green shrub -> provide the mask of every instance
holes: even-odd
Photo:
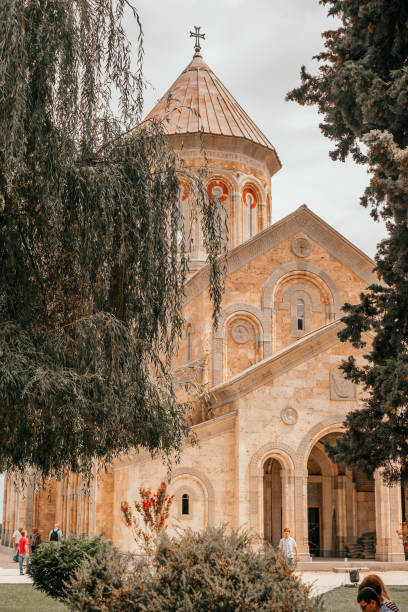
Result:
[[[116,561],[105,556],[105,563],[101,571],[103,550],[98,558],[90,559],[83,563],[71,583],[67,600],[75,609],[92,612],[123,611],[157,612],[163,610],[167,612],[251,611],[298,612],[319,612],[324,609],[321,601],[310,597],[310,589],[299,580],[278,551],[268,545],[256,548],[250,537],[244,533],[233,533],[227,535],[224,528],[212,528],[202,532],[185,531],[179,538],[163,537],[158,546],[153,563],[140,563],[123,571],[125,564],[115,570]]]
[[[92,557],[102,550],[105,554],[113,548],[113,544],[99,536],[94,538],[85,538],[73,537],[57,542],[49,542],[43,543],[31,557],[28,572],[32,576],[35,588],[40,590],[57,599],[64,600],[66,596],[64,583],[69,581],[83,560],[88,556]]]
[[[66,601],[73,610],[119,612],[133,610],[134,600],[135,600],[133,579],[134,569],[138,574],[142,571],[129,556],[122,555],[116,548],[101,548],[95,556],[84,559],[69,582],[66,586]]]

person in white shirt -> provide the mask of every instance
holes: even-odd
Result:
[[[283,533],[284,537],[280,539],[279,547],[287,561],[289,565],[294,566],[298,559],[298,554],[297,547],[295,539],[290,536],[290,528],[285,528]]]
[[[12,535],[12,543],[14,550],[13,560],[16,562],[20,561],[19,560],[19,540],[21,539],[22,535],[23,528],[21,527],[17,529],[16,529]]]

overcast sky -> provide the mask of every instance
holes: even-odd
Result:
[[[351,163],[332,162],[328,155],[332,143],[321,135],[318,125],[322,118],[314,108],[306,108],[284,100],[286,92],[299,84],[300,67],[303,63],[311,69],[315,64],[311,59],[323,46],[321,32],[337,27],[335,21],[326,17],[326,9],[313,0],[179,0],[133,0],[139,11],[145,35],[144,47],[145,51],[144,72],[152,86],[145,94],[145,111],[149,111],[191,60],[193,53],[193,39],[189,38],[189,32],[196,24],[207,37],[202,44],[202,54],[207,63],[276,148],[283,167],[272,179],[272,210],[273,222],[278,220],[304,203],[370,256],[374,255],[377,242],[384,236],[384,228],[371,220],[368,211],[359,206],[359,199],[368,180],[365,168]],[[131,38],[136,41],[137,29],[130,18],[127,23]]]

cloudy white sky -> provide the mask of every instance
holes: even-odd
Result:
[[[327,154],[332,144],[321,135],[318,125],[321,119],[314,108],[306,108],[284,101],[286,92],[298,84],[301,64],[313,68],[312,56],[322,48],[321,31],[337,27],[332,18],[327,18],[326,9],[315,0],[183,0],[133,0],[140,14],[145,36],[145,75],[152,85],[145,94],[145,108],[147,113],[191,60],[193,53],[193,41],[188,35],[195,24],[207,35],[202,48],[203,58],[276,148],[283,167],[272,179],[273,221],[278,220],[304,203],[364,251],[373,257],[377,243],[384,235],[384,228],[371,220],[368,211],[359,206],[359,199],[367,182],[366,170],[351,163],[333,163]],[[137,30],[130,18],[127,22],[132,39],[136,40]]]
[[[336,27],[334,21],[326,17],[326,10],[316,0],[185,0],[133,0],[139,11],[145,36],[144,45],[145,53],[144,72],[152,86],[145,93],[145,108],[147,113],[174,81],[193,57],[193,41],[188,35],[194,25],[200,26],[207,37],[202,45],[204,59],[276,148],[283,166],[273,179],[273,220],[276,221],[304,203],[369,255],[374,256],[376,244],[384,235],[384,228],[371,220],[368,212],[359,205],[359,198],[367,182],[366,170],[351,163],[333,163],[327,154],[332,144],[321,135],[318,125],[321,119],[314,108],[306,108],[284,101],[285,94],[299,83],[300,66],[304,64],[313,69],[312,56],[322,48],[321,32]],[[136,42],[138,29],[130,17],[127,22],[129,36]],[[0,522],[2,511],[2,480],[0,475]]]

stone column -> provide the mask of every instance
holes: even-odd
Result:
[[[272,540],[272,528],[273,524],[272,515],[272,474],[265,474],[263,481],[263,491],[264,497],[263,501],[264,515],[264,538],[271,542]]]
[[[93,481],[91,485],[89,503],[89,511],[88,530],[88,534],[90,538],[96,535],[96,506],[98,490],[98,478],[95,473]]]
[[[295,519],[294,532],[300,561],[311,561],[308,539],[308,501],[307,492],[308,474],[302,473],[303,474],[295,473]]]
[[[337,508],[337,544],[336,548],[341,556],[344,552],[344,546],[346,542],[347,532],[347,515],[346,492],[346,476],[340,475],[335,477],[335,494],[337,498],[336,508]]]
[[[233,227],[230,226],[229,230],[233,237],[233,242],[234,246],[240,245],[243,241],[243,234],[242,211],[242,205],[241,196],[240,192],[235,192],[232,194],[232,198],[234,213],[234,223]]]
[[[282,531],[285,527],[289,527],[295,533],[296,520],[295,517],[295,481],[293,472],[287,473],[287,470],[282,468],[281,471],[282,493]]]
[[[9,545],[11,540],[10,531],[10,485],[8,475],[6,472],[4,482],[4,488],[3,511],[3,518],[2,531],[1,544],[5,546]]]
[[[333,505],[332,488],[332,476],[322,476],[322,502],[321,504],[322,510],[323,552],[323,556],[332,556],[333,545],[332,522]]]
[[[67,479],[67,483],[65,493],[65,533],[66,537],[69,537],[71,530],[71,526],[70,522],[71,516],[71,475],[69,475]]]
[[[77,487],[77,513],[76,532],[80,537],[83,533],[83,529],[82,525],[83,521],[83,507],[84,505],[83,501],[84,497],[83,485],[82,480],[78,478]]]
[[[56,483],[55,492],[56,497],[55,504],[55,509],[54,524],[56,523],[60,524],[60,528],[62,529],[63,517],[63,484],[61,480]],[[51,529],[55,526],[52,524]]]
[[[25,492],[26,497],[25,514],[25,527],[28,537],[32,533],[33,523],[34,499],[34,489],[32,485],[27,485]]]
[[[345,478],[345,491],[346,513],[346,543],[349,545],[354,543],[356,539],[357,532],[356,525],[356,495],[355,486],[352,479],[352,474],[351,470],[347,470]]]
[[[384,561],[390,561],[401,562],[405,560],[402,543],[396,532],[400,525],[402,520],[401,503],[401,493],[399,484],[389,488],[384,482],[380,471],[375,472],[375,497],[376,519],[376,559]]]

